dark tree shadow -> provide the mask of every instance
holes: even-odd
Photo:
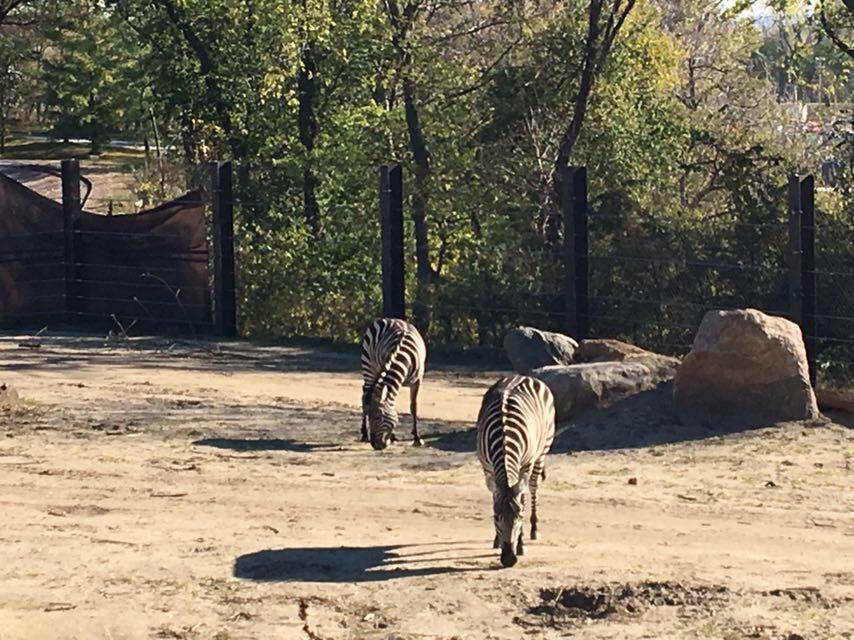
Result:
[[[234,577],[258,581],[279,582],[350,582],[363,583],[424,576],[489,570],[497,567],[497,555],[487,554],[448,558],[422,559],[424,554],[418,554],[418,559],[394,552],[413,545],[391,545],[364,547],[316,547],[264,550],[239,556],[235,561],[233,571]],[[432,562],[486,559],[493,556],[496,562],[486,563],[481,567],[427,566],[409,566],[415,563],[422,564]],[[484,541],[484,551],[489,549],[488,541]],[[438,552],[454,550],[443,549]]]
[[[246,439],[224,438],[206,438],[194,441],[192,445],[206,446],[237,451],[273,451],[277,450],[304,453],[326,450],[339,450],[341,445],[332,443],[310,443],[287,439]]]

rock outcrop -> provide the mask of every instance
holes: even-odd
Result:
[[[554,395],[558,421],[566,420],[583,412],[656,387],[660,384],[673,379],[679,364],[679,359],[650,352],[628,344],[609,340],[590,340],[582,342],[577,353],[594,360],[571,365],[553,365],[534,370],[531,375],[545,382]]]
[[[518,327],[508,331],[504,339],[504,348],[515,371],[522,374],[529,374],[532,370],[546,366],[571,364],[574,360],[574,354],[579,344],[569,336],[561,334],[543,331],[530,327]]]
[[[679,367],[674,384],[674,399],[677,410],[684,416],[730,416],[770,422],[818,418],[819,414],[815,395],[810,382],[805,348],[800,327],[786,319],[768,315],[753,309],[728,311],[710,311],[704,316],[690,352]]]

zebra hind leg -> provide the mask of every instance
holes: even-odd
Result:
[[[417,399],[420,386],[420,381],[413,384],[410,388],[410,406],[413,422],[413,428],[412,432],[413,438],[413,445],[419,447],[424,445],[423,440],[418,436],[417,419]]]
[[[369,410],[371,394],[373,389],[372,385],[367,382],[363,383],[362,404],[362,415],[361,438],[361,442],[368,442],[369,440],[367,425],[367,415]]]
[[[518,540],[516,552],[517,557],[518,556],[522,556],[524,555],[524,551],[523,538],[522,534],[520,533]]]

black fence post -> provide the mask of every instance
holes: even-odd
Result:
[[[791,174],[788,180],[788,225],[789,247],[789,308],[791,320],[799,325],[802,325],[801,289],[802,285],[801,270],[801,207],[800,176],[796,174]]]
[[[566,312],[568,329],[573,338],[581,339],[589,336],[589,311],[588,306],[589,284],[588,240],[588,188],[586,167],[573,166],[563,169],[561,202],[564,225],[565,297]]]
[[[379,173],[382,273],[383,317],[405,318],[404,241],[402,168],[400,164],[380,166]]]
[[[816,386],[816,365],[815,350],[816,322],[815,318],[816,308],[815,244],[815,181],[813,175],[808,175],[800,181],[800,234],[801,250],[800,254],[801,292],[801,325],[806,349],[811,385]]]
[[[79,161],[75,159],[63,159],[61,163],[61,178],[64,244],[65,314],[68,321],[72,320],[79,306],[77,302],[76,263],[79,258],[77,248],[78,244],[75,232],[81,209],[80,192],[80,174]]]
[[[213,283],[214,287],[214,323],[216,334],[226,337],[233,337],[237,336],[235,262],[234,251],[233,198],[232,162],[210,162],[212,210],[214,265]]]

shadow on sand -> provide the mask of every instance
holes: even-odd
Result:
[[[558,425],[556,438],[551,453],[565,453],[640,448],[687,441],[698,441],[773,426],[773,424],[744,416],[729,419],[701,418],[687,421],[676,414],[673,405],[671,384],[665,383],[655,389],[638,393],[615,402],[609,406],[588,410]],[[428,444],[437,449],[450,452],[474,452],[476,445],[476,428],[444,431],[428,440]],[[829,413],[829,417],[850,427],[854,420],[839,413]]]
[[[493,553],[481,553],[470,555],[458,555],[467,549],[455,549],[454,545],[468,543],[451,543],[435,550],[408,555],[396,552],[421,545],[402,545],[355,547],[308,547],[258,551],[240,556],[235,560],[233,571],[234,577],[258,581],[280,582],[353,582],[358,583],[384,581],[394,579],[489,570],[497,567],[497,555]],[[462,567],[436,564],[449,561],[477,561],[480,566],[472,567]],[[485,552],[489,549],[488,541],[481,541]],[[453,558],[441,556],[447,552],[454,552]],[[495,561],[490,564],[489,557]]]
[[[192,445],[213,447],[241,452],[252,451],[285,451],[301,453],[306,453],[316,451],[331,451],[340,450],[340,445],[332,443],[311,443],[288,439],[247,439],[225,438],[206,438],[194,441]]]

